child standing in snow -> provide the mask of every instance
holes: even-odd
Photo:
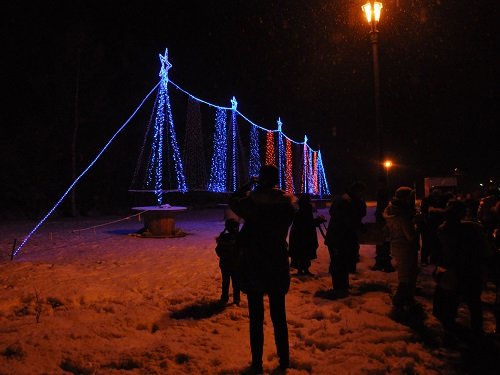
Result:
[[[232,282],[233,290],[233,303],[238,306],[240,302],[240,291],[237,278],[238,247],[237,246],[237,236],[239,232],[239,224],[237,220],[233,219],[227,219],[225,223],[225,229],[216,239],[217,244],[215,251],[219,258],[219,265],[222,277],[222,287],[221,302],[227,303],[229,299],[229,288],[230,282]]]

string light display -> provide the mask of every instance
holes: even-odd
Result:
[[[166,49],[165,54],[159,55],[161,64],[159,89],[153,113],[154,121],[153,135],[151,145],[151,153],[146,176],[145,189],[151,189],[154,191],[158,205],[162,205],[162,197],[164,190],[164,170],[170,170],[169,160],[166,160],[167,165],[164,165],[164,159],[165,137],[170,140],[170,149],[172,153],[173,162],[176,176],[177,190],[184,192],[187,191],[184,172],[176,137],[168,91],[168,72],[172,65],[168,60],[168,49]]]
[[[328,184],[326,178],[325,171],[324,169],[320,150],[318,150],[318,165],[319,185],[319,193],[321,197],[331,195]]]
[[[232,105],[231,120],[232,149],[231,168],[231,178],[232,176],[231,183],[232,181],[231,187],[232,191],[236,191],[237,187],[237,104],[238,104],[234,96],[231,100],[231,107]]]
[[[308,171],[309,173],[308,162],[309,161],[308,152],[309,150],[307,146],[307,137],[306,134],[304,138],[303,149],[303,169],[301,185],[301,191],[302,193],[306,193],[308,189],[307,183],[308,181]]]
[[[303,148],[302,159],[303,157],[300,191],[313,193],[316,190],[313,175],[317,175],[317,191],[321,196],[326,195],[330,195],[330,192],[323,167],[320,153],[317,154],[317,167],[313,167],[312,153],[313,151],[307,144],[307,135],[302,142],[297,142],[283,135],[291,145],[303,145]],[[260,166],[260,151],[258,134],[258,130],[266,131],[266,149],[265,160],[266,164],[270,164],[277,165],[276,160],[276,150],[274,142],[274,134],[275,130],[270,130],[253,122],[243,114],[237,110],[234,111],[251,125],[250,134],[250,147],[249,170],[251,175],[256,175]],[[194,96],[170,80],[169,83],[177,89],[195,100],[212,107],[221,109],[232,110],[233,108],[219,106]],[[288,158],[286,148],[285,150],[285,157],[281,160],[285,159],[285,190],[286,188]],[[289,178],[291,182],[292,188],[295,191],[293,187],[293,163],[291,163],[292,171]],[[312,170],[319,169],[316,171]]]
[[[250,176],[257,176],[259,172],[260,166],[259,142],[259,137],[257,127],[251,125],[250,130],[250,153],[249,168]]]
[[[227,132],[226,128],[227,118],[226,109],[222,108],[217,108],[216,111],[214,145],[214,150],[212,160],[210,177],[208,186],[208,190],[214,192],[226,192],[227,170]]]
[[[314,194],[313,179],[312,157],[313,152],[308,146],[308,157],[307,164],[308,168],[307,177],[307,188],[306,192],[309,194]]]
[[[285,192],[293,194],[294,192],[293,180],[292,157],[292,144],[290,139],[286,138],[285,139],[285,159],[286,163],[285,172]]]
[[[147,162],[137,166],[130,191],[150,191],[155,193],[158,204],[162,205],[162,193],[166,192],[164,185],[164,172],[174,170],[175,174],[177,191],[186,192],[188,188],[177,141],[168,89],[169,84],[192,100],[216,109],[215,123],[214,146],[209,180],[207,186],[209,191],[218,192],[225,192],[237,189],[237,147],[238,131],[237,116],[240,116],[251,125],[250,134],[250,147],[249,170],[251,175],[256,175],[260,167],[259,129],[266,132],[265,164],[277,165],[280,170],[280,185],[288,192],[294,192],[292,149],[292,145],[303,146],[303,163],[295,163],[297,169],[303,164],[301,192],[317,192],[320,196],[330,195],[320,151],[316,154],[307,144],[307,135],[302,143],[286,137],[281,130],[281,119],[278,125],[278,153],[279,163],[276,163],[276,149],[274,135],[275,130],[270,130],[253,122],[238,110],[235,97],[231,101],[231,107],[219,106],[194,96],[170,80],[167,73],[172,66],[168,59],[168,48],[163,55],[160,54],[161,69],[159,74],[160,80],[141,102],[129,118],[121,126],[100,151],[95,158],[72,183],[56,203],[24,239],[11,255],[16,256],[29,239],[57,208],[78,182],[98,160],[118,135],[132,119],[152,94],[157,90],[157,97],[153,106],[153,112],[147,128],[145,140],[139,156],[141,161],[143,155],[149,155]],[[133,185],[140,173],[144,179],[139,190],[132,190]],[[230,127],[231,131],[231,142],[228,138],[227,110],[232,110]],[[229,159],[228,144],[232,144],[231,161]],[[193,162],[190,166],[200,166],[203,162]],[[228,166],[231,170],[231,176],[228,176]]]
[[[43,224],[52,214],[67,196],[78,182],[95,164],[115,139],[130,122],[151,95],[158,87],[160,83],[157,83],[153,89],[148,93],[131,115],[120,127],[113,135],[97,155],[82,172],[70,185],[67,189],[57,201],[54,205],[47,213],[35,226],[21,242],[17,247],[12,253],[12,258],[14,258],[25,245],[28,241]]]
[[[266,156],[265,161],[266,165],[276,165],[276,152],[274,142],[274,134],[273,132],[269,130],[266,134]]]
[[[319,194],[318,183],[318,179],[317,160],[317,152],[312,152],[312,189],[315,195],[317,195]]]
[[[277,136],[278,144],[278,163],[279,181],[279,185],[280,189],[284,189],[284,170],[283,166],[285,158],[285,153],[283,140],[282,127],[282,122],[280,118],[278,118],[277,122],[278,128],[277,132],[278,132]]]

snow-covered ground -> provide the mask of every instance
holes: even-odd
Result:
[[[12,263],[9,258],[13,239],[25,236],[35,224],[30,222],[0,223],[0,374],[238,374],[248,368],[250,358],[247,305],[244,295],[240,308],[232,305],[221,308],[216,302],[221,293],[218,261],[214,249],[215,238],[223,228],[223,211],[219,209],[192,210],[178,215],[177,225],[189,234],[183,238],[151,239],[128,236],[143,226],[136,218],[76,233],[72,231],[112,221],[117,218],[50,219],[31,239]],[[331,281],[328,271],[329,258],[326,247],[321,244],[311,270],[315,277],[293,277],[287,303],[292,366],[286,374],[421,374],[494,373],[499,360],[498,342],[490,337],[478,339],[465,333],[447,336],[431,313],[433,283],[430,266],[420,269],[418,301],[423,308],[407,317],[392,313],[391,297],[396,287],[396,274],[371,271],[375,246],[363,245],[357,274],[351,276],[351,296],[337,301],[327,299]],[[279,373],[269,313],[266,308],[264,363],[265,373]],[[485,332],[492,332],[495,324],[490,310],[495,296],[491,287],[482,295],[485,303]],[[468,326],[467,309],[461,307],[459,320]]]

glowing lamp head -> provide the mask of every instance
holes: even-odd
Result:
[[[373,3],[371,2],[367,2],[364,6],[363,4],[362,9],[365,14],[368,23],[372,23],[373,22],[378,23],[380,19],[381,11],[382,7],[383,7],[381,2],[374,1]]]
[[[384,161],[384,167],[387,169],[391,168],[393,164],[392,161],[388,160]]]

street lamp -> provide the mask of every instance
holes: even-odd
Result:
[[[377,1],[371,0],[361,7],[371,28],[370,31],[370,38],[372,46],[373,63],[374,83],[375,113],[376,143],[378,162],[381,163],[383,159],[383,154],[381,134],[380,96],[379,66],[378,49],[378,31],[377,26],[381,15],[382,3]]]
[[[391,160],[385,160],[383,164],[386,170],[386,174],[387,178],[389,174],[389,170],[393,165],[393,164]]]

